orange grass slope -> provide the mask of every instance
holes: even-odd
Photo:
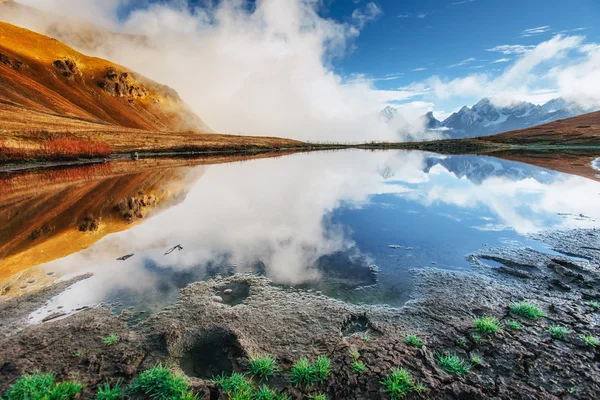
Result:
[[[500,143],[526,145],[544,144],[555,145],[567,145],[600,146],[600,111],[590,113],[574,117],[524,129],[512,131],[478,139],[488,141]]]
[[[19,107],[24,115],[31,113],[65,116],[100,124],[153,131],[174,131],[183,130],[210,131],[201,119],[192,112],[173,89],[155,82],[131,71],[124,67],[99,58],[89,57],[52,38],[0,21],[0,103]]]

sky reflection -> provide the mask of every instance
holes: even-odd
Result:
[[[153,299],[172,300],[178,289],[193,281],[218,274],[259,270],[279,284],[290,285],[308,284],[335,296],[358,302],[400,304],[408,298],[410,290],[409,268],[435,266],[451,269],[469,268],[464,255],[487,245],[516,244],[522,246],[534,243],[524,235],[548,229],[598,226],[600,184],[588,179],[558,173],[523,164],[477,156],[445,156],[413,151],[385,152],[342,151],[329,153],[321,152],[247,162],[197,167],[189,171],[190,188],[182,201],[129,230],[106,236],[90,248],[44,265],[46,270],[69,276],[93,271],[94,277],[78,283],[52,301],[48,308],[35,315],[37,320],[59,306],[69,309],[117,298],[135,297],[152,309]],[[357,274],[356,283],[328,287],[322,283],[345,269],[344,263],[367,269],[372,263],[380,267],[378,285],[355,290],[370,280]],[[184,249],[165,256],[165,250],[180,244]],[[136,255],[125,261],[116,261],[117,257],[131,253]],[[323,256],[332,256],[322,269]],[[389,245],[409,247],[396,249]]]

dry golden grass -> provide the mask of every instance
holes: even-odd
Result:
[[[102,124],[107,124],[139,129],[164,131],[186,129],[207,129],[203,123],[179,98],[176,92],[112,62],[82,54],[54,39],[7,23],[0,22],[0,102],[44,113],[79,118]],[[116,92],[102,87],[108,82],[109,69],[119,76],[115,82],[121,87]],[[132,85],[133,90],[123,91],[125,81]],[[24,119],[16,115],[16,120]],[[12,121],[3,117],[2,121]]]
[[[480,138],[483,140],[499,143],[518,144],[528,144],[532,145],[539,144],[574,145],[593,145],[600,146],[600,111],[586,114],[533,127]]]

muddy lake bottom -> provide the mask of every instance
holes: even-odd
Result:
[[[2,238],[3,268],[31,265],[5,280],[0,308],[0,394],[22,375],[37,370],[53,372],[62,380],[75,376],[84,383],[84,398],[106,381],[129,383],[138,373],[162,361],[190,379],[192,390],[212,399],[229,398],[210,378],[221,373],[248,372],[250,358],[266,353],[274,355],[282,368],[266,384],[296,399],[320,392],[339,399],[389,398],[380,383],[396,367],[402,367],[427,388],[425,392],[408,391],[409,398],[597,398],[600,394],[600,349],[582,339],[600,336],[599,283],[600,238],[598,201],[600,182],[524,164],[480,156],[445,156],[417,151],[347,152],[305,154],[237,163],[166,168],[115,176],[105,172],[66,179],[59,185],[31,189],[11,180],[9,198],[3,206],[8,229]],[[314,360],[319,355],[327,355],[332,361],[332,375],[311,387],[290,385],[290,369],[301,356]],[[452,375],[440,362],[440,354],[455,354],[471,367],[466,374]],[[512,311],[510,305],[523,301],[536,305],[545,315],[531,320]],[[502,327],[495,333],[480,332],[474,325],[474,317],[495,316]],[[357,350],[367,370],[357,374],[349,351]],[[405,341],[406,334],[419,335],[425,346],[416,348]],[[562,326],[568,331],[560,340],[549,333],[549,326]],[[120,341],[108,346],[102,340],[113,333]],[[10,223],[26,206],[28,211],[21,221]],[[522,329],[512,328],[517,320]]]

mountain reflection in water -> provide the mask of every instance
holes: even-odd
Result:
[[[238,272],[264,273],[277,284],[308,287],[345,300],[378,304],[401,305],[409,298],[411,286],[410,268],[434,267],[467,271],[470,265],[464,256],[485,246],[516,245],[544,249],[543,245],[529,238],[528,234],[547,229],[599,226],[600,210],[597,206],[600,183],[591,180],[563,174],[523,164],[480,156],[444,156],[414,151],[375,152],[359,151],[312,153],[240,163],[203,166],[201,175],[194,167],[185,170],[193,179],[181,177],[188,184],[177,205],[166,208],[127,230],[107,235],[88,248],[42,266],[45,272],[53,272],[65,277],[93,271],[94,277],[79,282],[55,298],[35,316],[36,321],[61,306],[67,310],[110,300],[120,308],[132,306],[141,311],[159,308],[176,298],[177,289],[199,279]],[[126,254],[135,254],[125,261],[115,260]],[[166,251],[176,245],[183,247],[165,255]]]

